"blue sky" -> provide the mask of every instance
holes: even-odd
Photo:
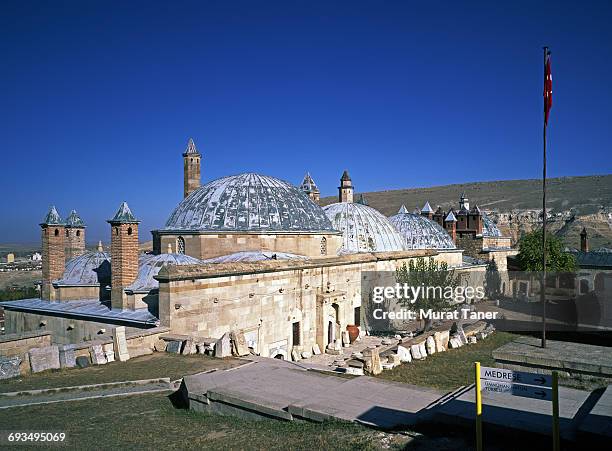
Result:
[[[143,222],[141,239],[149,239],[148,230],[160,227],[182,196],[182,153],[190,135],[203,155],[202,181],[245,171],[259,172],[299,183],[305,171],[310,171],[324,195],[335,195],[342,169],[349,169],[358,191],[439,185],[469,181],[532,178],[541,176],[542,92],[542,44],[551,46],[553,67],[553,106],[549,129],[549,176],[612,173],[610,111],[612,103],[612,2],[334,1],[61,2],[3,1],[0,5],[0,47],[1,53],[0,128],[2,211],[0,242],[38,241],[40,221],[52,203],[65,217],[75,207],[88,224],[88,242],[108,239],[108,220],[124,199]]]

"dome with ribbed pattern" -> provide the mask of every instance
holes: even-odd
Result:
[[[366,205],[356,203],[343,202],[326,205],[323,209],[335,229],[343,232],[343,245],[339,253],[401,251],[405,249],[403,239],[386,217],[376,210]]]
[[[184,199],[171,214],[163,230],[168,231],[176,231],[247,232],[251,231],[264,232],[333,232],[332,225],[321,208],[295,186],[277,178],[251,173],[244,173],[215,180],[200,187]]]

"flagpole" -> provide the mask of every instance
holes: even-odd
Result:
[[[546,175],[547,177],[546,155],[547,139],[546,102],[544,102],[543,140],[543,168],[542,191],[542,215],[543,219],[542,248],[542,276],[540,292],[542,307],[542,330],[541,347],[546,349],[546,298],[545,294],[546,286],[546,265],[547,261],[546,236],[547,223],[546,200]],[[543,47],[544,61],[544,80],[546,84],[546,70],[548,51],[549,51],[548,47]]]

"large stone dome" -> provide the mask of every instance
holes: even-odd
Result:
[[[326,205],[323,209],[335,229],[343,232],[343,245],[339,253],[399,251],[405,249],[403,238],[398,233],[388,219],[375,209],[362,204],[345,202]]]
[[[68,286],[90,286],[95,285],[106,286],[111,284],[111,274],[110,255],[102,251],[87,252],[68,261],[62,278],[53,284]]]
[[[174,210],[165,224],[164,231],[204,231],[219,232],[226,231],[247,232],[251,231],[262,232],[310,232],[333,231],[332,225],[321,208],[293,185],[279,179],[254,173],[244,173],[215,180],[200,187],[184,199]]]
[[[405,212],[405,208],[397,214],[388,219],[404,238],[407,249],[455,249],[456,247],[448,233],[436,222],[422,215]]]

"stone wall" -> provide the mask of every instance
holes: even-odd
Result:
[[[185,253],[195,258],[204,259],[227,255],[241,251],[260,251],[283,252],[314,257],[322,255],[322,241],[325,237],[327,255],[335,255],[342,245],[342,235],[329,233],[325,234],[288,233],[270,234],[244,233],[226,233],[214,234],[210,233],[192,234],[153,234],[154,252],[161,253],[167,252],[168,243],[176,253],[178,236],[181,236],[185,241]]]
[[[5,328],[8,333],[14,334],[18,334],[26,332],[34,332],[47,333],[51,334],[53,344],[72,344],[86,341],[101,340],[112,340],[113,329],[118,325],[98,322],[89,320],[68,318],[56,316],[47,315],[43,313],[31,313],[5,310]],[[144,329],[134,327],[126,327],[126,332],[139,332]]]
[[[66,236],[65,243],[65,254],[66,262],[73,258],[85,253],[85,229],[78,227],[66,227],[65,232]]]
[[[371,277],[375,272],[388,271],[391,275],[398,266],[420,256],[431,256],[452,266],[461,264],[461,251],[439,252],[424,250],[368,254],[358,254],[301,261],[274,261],[212,265],[174,266],[163,268],[157,278],[160,282],[159,295],[160,322],[174,333],[197,335],[220,338],[224,333],[234,330],[242,330],[250,347],[263,356],[272,356],[289,353],[294,346],[301,346],[303,350],[310,350],[315,343],[323,350],[349,324],[355,324],[356,308],[361,307],[363,277]]]
[[[45,331],[40,331],[36,332],[31,332],[0,335],[0,356],[7,357],[12,357],[16,356],[20,358],[21,362],[19,366],[19,370],[21,374],[26,374],[30,372],[29,356],[28,353],[31,349],[50,346],[52,342],[52,337],[50,333]]]

